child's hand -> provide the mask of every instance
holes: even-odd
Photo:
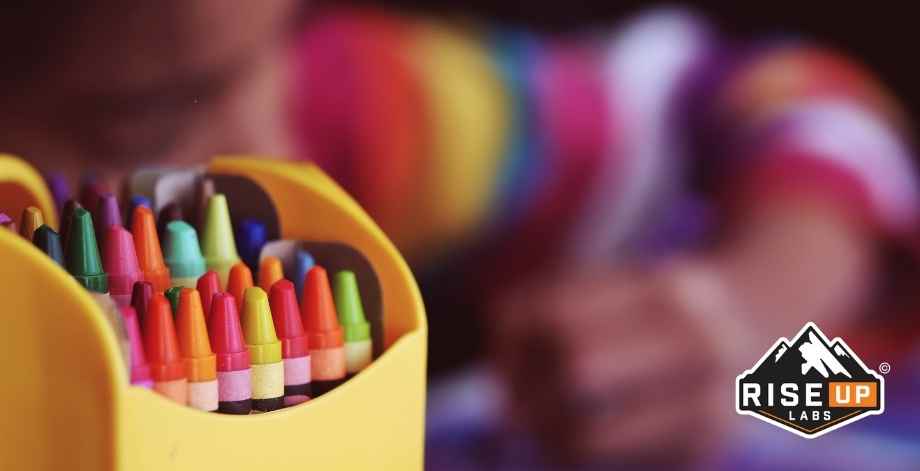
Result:
[[[515,292],[500,308],[493,343],[500,370],[508,382],[509,405],[515,422],[537,436],[547,452],[568,463],[652,463],[671,466],[698,458],[724,432],[726,419],[733,416],[734,378],[755,353],[740,353],[748,349],[731,303],[717,278],[701,265],[675,264],[653,273],[635,271],[606,273],[577,278],[562,277]]]

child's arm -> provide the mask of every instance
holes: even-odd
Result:
[[[780,81],[763,89],[738,92],[751,77],[737,76],[726,84],[732,100],[720,101],[722,140],[738,145],[723,153],[736,162],[722,180],[744,183],[723,186],[729,222],[718,247],[644,271],[621,269],[579,277],[557,274],[543,283],[526,287],[502,305],[494,343],[501,370],[508,379],[514,417],[540,437],[550,450],[569,460],[655,463],[665,466],[703,455],[725,442],[725,427],[738,420],[732,409],[733,377],[750,366],[777,337],[791,335],[807,321],[816,321],[831,334],[865,310],[879,266],[877,248],[881,241],[905,233],[914,221],[916,192],[910,160],[882,99],[852,66],[812,50],[792,48],[777,60],[776,52],[765,52],[747,66],[767,68],[759,76]]]

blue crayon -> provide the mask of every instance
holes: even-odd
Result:
[[[303,296],[304,281],[307,274],[315,265],[315,261],[310,253],[302,249],[298,249],[295,256],[295,271],[293,279],[298,302],[302,302]]]
[[[237,228],[236,235],[236,239],[237,249],[241,259],[247,264],[253,273],[258,272],[261,251],[267,240],[267,230],[265,224],[255,219],[243,219]]]

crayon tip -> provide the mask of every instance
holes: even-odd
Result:
[[[223,194],[216,194],[209,199],[206,214],[204,228],[201,241],[203,254],[208,268],[217,271],[221,277],[222,284],[226,284],[226,276],[232,266],[240,261],[235,243],[231,220],[226,198]]]
[[[216,378],[216,357],[211,349],[205,318],[199,293],[196,289],[182,288],[180,295],[179,309],[176,320],[179,342],[181,351],[186,363],[186,371],[190,381],[209,381]]]
[[[79,208],[83,207],[75,200],[68,200],[63,207],[59,233],[62,238],[62,244],[65,249],[67,248],[69,242],[70,232],[70,228],[72,224],[74,212]]]
[[[148,308],[150,299],[152,298],[154,293],[152,284],[146,281],[138,281],[133,285],[131,301],[131,306],[134,308],[139,320],[139,325],[144,325],[144,322]]]
[[[28,240],[32,240],[34,235],[35,230],[44,224],[44,218],[41,210],[33,206],[28,206],[23,212],[20,220],[19,229],[21,235]]]
[[[99,216],[95,219],[97,236],[101,241],[109,226],[115,225],[122,226],[122,220],[117,198],[114,194],[108,193],[100,196],[96,214]]]
[[[135,282],[141,281],[143,276],[139,266],[132,234],[120,225],[109,225],[105,232],[104,255],[103,260],[105,272],[109,275],[109,291],[114,296],[122,296],[128,299],[132,294]]]
[[[265,292],[269,292],[272,286],[278,281],[284,278],[283,267],[280,259],[270,255],[262,260],[258,271],[259,285]]]
[[[64,266],[64,255],[60,235],[46,225],[42,225],[34,232],[33,239],[33,243],[59,265]]]
[[[196,231],[193,227],[184,221],[179,220],[168,223],[165,230],[166,237],[165,252],[165,259],[173,278],[198,278],[204,274],[206,269],[205,262],[201,252]]]
[[[309,355],[309,344],[302,323],[295,294],[295,287],[291,281],[282,279],[272,285],[269,296],[271,312],[278,337],[282,343],[282,354],[284,358],[294,358]]]
[[[129,306],[122,306],[119,308],[122,315],[130,346],[131,376],[131,383],[137,385],[148,387],[152,387],[152,380],[150,367],[147,361],[140,329],[138,317],[134,308]]]
[[[165,297],[170,301],[170,306],[174,314],[178,313],[180,305],[180,296],[182,288],[183,287],[175,286],[167,289],[164,293]]]
[[[183,211],[181,205],[175,202],[173,203],[169,203],[160,210],[157,221],[157,228],[161,238],[165,237],[166,229],[169,223],[183,220]]]
[[[344,330],[346,342],[366,340],[370,339],[370,325],[366,319],[355,275],[352,271],[339,271],[335,276],[335,302],[339,320]]]
[[[227,286],[227,292],[234,296],[237,302],[238,311],[243,309],[244,296],[246,289],[254,285],[251,271],[245,263],[240,262],[234,265],[231,269]]]
[[[144,274],[144,279],[152,283],[155,291],[162,294],[170,286],[170,275],[169,270],[164,261],[158,235],[156,229],[152,211],[144,206],[137,206],[134,210],[132,231],[135,241],[136,250],[140,266]]]
[[[169,302],[162,294],[155,294],[150,301],[147,314],[144,320],[143,332],[144,336],[144,346],[153,379],[159,382],[171,381],[185,378],[186,374]]]
[[[89,212],[82,208],[74,210],[70,239],[66,253],[66,265],[68,270],[75,279],[88,290],[101,293],[108,293],[108,280],[103,268],[91,216]]]
[[[227,293],[217,293],[212,300],[212,308],[208,323],[208,330],[212,348],[218,359],[217,371],[235,371],[250,368],[249,352],[244,339],[238,311],[235,299]]]
[[[17,232],[15,220],[5,213],[0,212],[0,227],[1,227],[12,232]]]
[[[219,278],[216,272],[212,271],[208,271],[198,279],[196,286],[201,298],[204,311],[206,316],[209,317],[211,312],[211,306],[213,297],[220,291]]]
[[[298,302],[303,302],[304,282],[308,272],[312,269],[315,264],[314,258],[312,256],[309,252],[300,249],[296,251],[295,259],[295,273],[293,283],[294,281]]]
[[[152,209],[152,203],[148,197],[138,195],[134,196],[130,199],[129,207],[126,216],[126,220],[127,224],[124,226],[129,228],[133,227],[133,217],[134,211],[137,206],[144,206]]]
[[[319,266],[315,266],[308,272],[305,283],[304,301],[302,305],[302,321],[307,332],[310,349],[321,349],[339,347],[344,346],[344,337],[342,329],[338,321],[325,269]]]
[[[238,225],[236,237],[237,245],[240,256],[245,263],[254,270],[259,268],[259,259],[262,248],[267,241],[267,231],[265,225],[260,221],[253,219],[245,219]]]
[[[54,173],[49,173],[44,176],[47,185],[52,195],[55,205],[56,211],[60,214],[66,201],[71,198],[71,190],[67,179],[62,174],[52,172]]]
[[[259,287],[250,287],[244,293],[244,312],[242,321],[245,339],[250,352],[251,362],[255,364],[273,363],[282,361],[281,343],[278,339],[275,330],[267,296],[265,292]]]

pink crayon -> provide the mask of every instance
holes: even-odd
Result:
[[[129,306],[121,306],[120,311],[122,315],[130,346],[130,358],[131,364],[130,368],[131,384],[137,386],[149,389],[153,389],[153,381],[150,367],[147,361],[137,315],[135,310]]]

